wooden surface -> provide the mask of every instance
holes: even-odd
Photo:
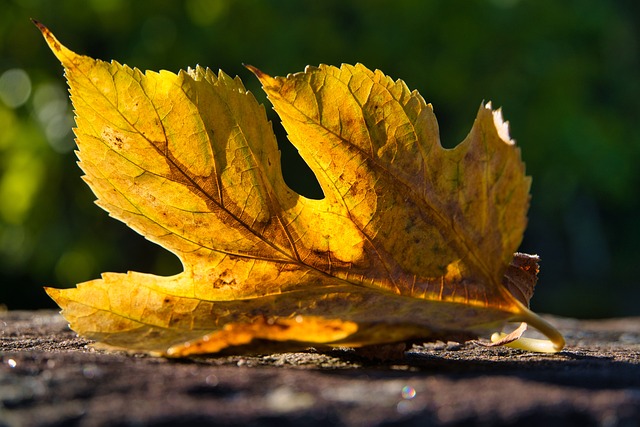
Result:
[[[435,343],[409,349],[401,360],[385,363],[370,362],[347,350],[320,354],[313,352],[274,354],[257,357],[212,357],[188,360],[171,360],[98,351],[88,347],[89,342],[76,337],[57,313],[47,312],[0,312],[0,426],[180,426],[214,425],[303,426],[338,425],[352,426],[433,425],[595,426],[640,426],[640,318],[589,321],[549,318],[566,335],[568,346],[561,354],[539,355],[504,348],[487,348],[476,344]]]

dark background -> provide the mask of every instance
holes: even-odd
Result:
[[[482,99],[502,107],[533,181],[530,221],[521,250],[542,255],[542,273],[532,306],[535,311],[588,318],[640,314],[639,248],[640,140],[636,127],[640,114],[640,3],[633,0],[606,1],[584,0],[353,1],[339,0],[307,1],[216,0],[160,1],[100,1],[0,0],[0,302],[10,309],[52,307],[41,286],[67,287],[98,277],[101,272],[134,270],[163,274],[180,272],[178,260],[111,218],[93,204],[94,196],[81,180],[73,149],[73,117],[61,68],[29,18],[35,18],[46,24],[63,43],[76,52],[145,69],[176,71],[197,64],[239,75],[261,102],[267,102],[257,81],[241,64],[252,64],[274,76],[303,70],[307,64],[361,63],[403,80],[435,106],[444,146],[450,147],[462,140],[469,130]],[[275,115],[270,111],[283,152],[283,173],[289,185],[305,195],[319,195],[313,179],[288,144]]]

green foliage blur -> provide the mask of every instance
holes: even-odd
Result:
[[[640,314],[639,244],[640,240],[640,138],[634,127],[640,118],[640,3],[629,0],[462,0],[458,1],[400,0],[329,0],[315,1],[217,0],[155,1],[99,0],[0,0],[0,303],[11,309],[55,307],[42,291],[42,286],[67,287],[98,277],[101,272],[135,270],[169,275],[181,271],[177,259],[111,218],[92,203],[94,199],[74,161],[73,116],[61,67],[29,19],[40,19],[66,46],[79,53],[144,69],[176,70],[197,64],[239,75],[261,102],[267,102],[256,80],[241,64],[250,63],[275,76],[303,70],[307,64],[361,63],[403,80],[433,104],[440,123],[443,146],[452,147],[464,138],[483,99],[503,108],[533,181],[529,227],[521,250],[542,256],[542,272],[532,307],[536,311],[589,318]],[[295,190],[313,197],[321,194],[310,173],[288,143],[275,115],[268,107],[282,147],[285,179]]]

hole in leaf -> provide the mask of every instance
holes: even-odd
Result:
[[[324,198],[324,194],[316,177],[311,169],[302,158],[295,147],[291,143],[286,136],[286,133],[278,119],[272,120],[274,131],[276,135],[279,148],[281,152],[281,157],[282,171],[285,183],[293,190],[299,194],[307,198],[320,200]]]

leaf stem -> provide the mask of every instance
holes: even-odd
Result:
[[[524,322],[536,329],[547,337],[548,340],[527,338],[521,337],[516,340],[505,345],[509,347],[535,352],[550,353],[555,353],[561,351],[565,345],[565,341],[563,336],[556,328],[520,303],[518,301],[521,310],[511,321]],[[492,334],[491,341],[496,342],[503,338],[506,334],[500,333]]]

